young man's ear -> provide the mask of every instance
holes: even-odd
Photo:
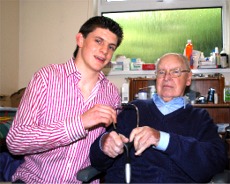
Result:
[[[77,45],[81,48],[83,44],[84,38],[82,34],[83,33],[78,33],[76,36],[76,41]]]

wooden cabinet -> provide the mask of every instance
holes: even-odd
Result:
[[[147,89],[148,86],[155,85],[155,79],[153,78],[143,78],[139,77],[137,78],[128,78],[129,80],[129,101],[133,101],[131,100],[135,99],[135,95],[137,94],[140,89],[145,88]]]
[[[203,108],[207,110],[208,111],[210,115],[213,119],[215,123],[230,123],[230,104],[194,104],[193,106],[197,108]]]
[[[192,80],[191,86],[187,89],[193,90],[199,92],[201,96],[207,96],[209,88],[214,88],[218,96],[218,104],[223,104],[223,95],[225,84],[225,80],[224,76],[220,74],[216,74],[216,75],[205,77],[193,77]]]

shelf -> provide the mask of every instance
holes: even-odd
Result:
[[[106,74],[104,75],[111,76],[116,76],[120,75],[124,76],[129,75],[145,75],[151,77],[155,76],[155,70],[148,70],[132,71],[112,71],[108,69],[104,69],[103,72]],[[206,73],[230,73],[230,68],[224,68],[226,69],[219,68],[217,69],[194,69],[193,68],[192,73],[196,74],[203,73],[203,74]]]
[[[199,107],[202,108],[200,107],[205,108],[229,108],[230,106],[230,104],[229,103],[225,103],[223,104],[193,104],[194,107]]]
[[[196,74],[197,73],[230,73],[230,68],[220,68],[216,69],[196,69],[192,70],[192,73]]]
[[[102,71],[106,74],[105,75],[111,76],[116,75],[114,76],[119,75],[149,75],[154,76],[155,70],[148,70],[132,71],[111,71],[107,69],[105,69]]]

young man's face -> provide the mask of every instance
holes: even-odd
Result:
[[[118,39],[116,35],[107,29],[97,28],[93,31],[93,32],[89,33],[86,38],[83,38],[83,35],[80,33],[78,33],[77,38],[77,43],[79,47],[79,51],[77,56],[78,60],[80,58],[83,63],[92,70],[99,72],[104,66],[110,62],[114,52],[116,50],[117,44]]]

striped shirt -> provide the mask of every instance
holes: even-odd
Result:
[[[28,85],[20,104],[11,128],[7,136],[7,144],[11,153],[18,155],[25,154],[25,161],[17,170],[13,177],[13,181],[17,180],[21,180],[27,183],[79,183],[76,178],[76,173],[90,164],[89,155],[90,144],[105,130],[102,126],[88,130],[84,129],[80,116],[82,114],[96,104],[105,104],[115,108],[120,105],[121,99],[117,87],[113,84],[100,71],[99,79],[91,93],[88,99],[84,101],[84,99],[78,86],[81,76],[74,63],[72,57],[69,61],[63,64],[54,64],[43,68],[36,72]]]

